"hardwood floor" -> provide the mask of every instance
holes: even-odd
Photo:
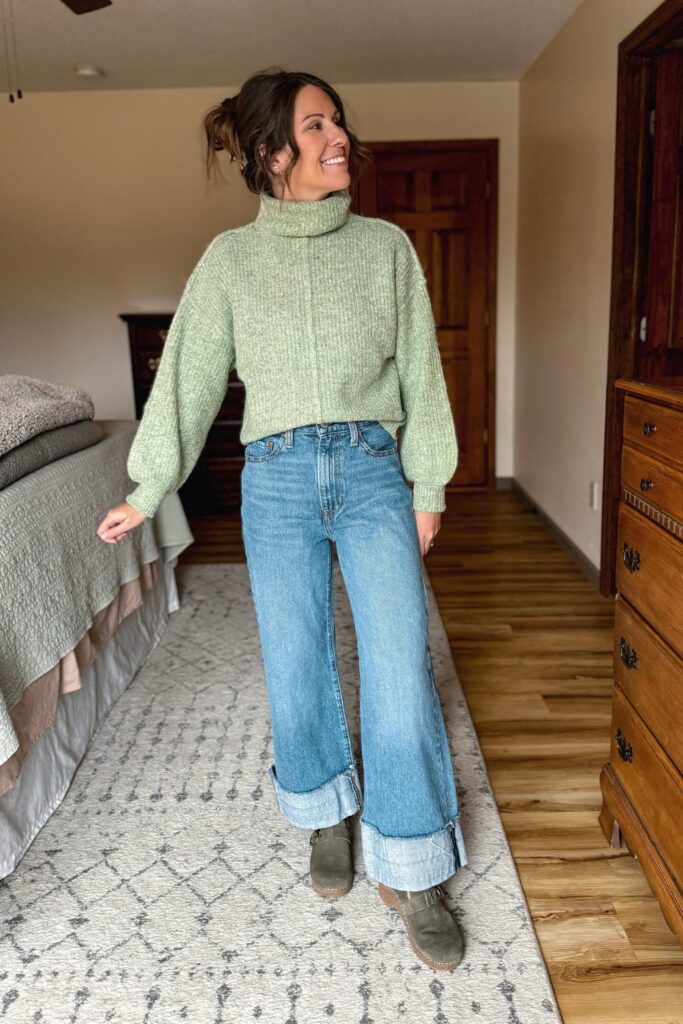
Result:
[[[566,1024],[683,1024],[683,950],[668,927],[638,863],[626,849],[611,850],[596,820],[601,806],[599,772],[609,753],[611,713],[613,600],[602,597],[517,491],[503,490],[491,495],[462,494],[450,499],[435,546],[425,561],[478,735],[505,829]],[[190,520],[196,543],[185,552],[180,562],[244,560],[239,515],[217,519]]]

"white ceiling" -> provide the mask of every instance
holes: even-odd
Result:
[[[20,76],[7,77],[7,47],[12,55],[11,34],[0,52],[1,85],[7,92],[19,85],[24,93],[39,91],[207,87],[238,85],[253,72],[275,65],[290,70],[306,70],[334,83],[518,80],[582,0],[336,0],[142,0],[114,0],[111,6],[77,17],[59,0],[0,0],[8,33],[10,5],[13,13]],[[102,67],[104,79],[79,79],[72,69],[81,62]]]

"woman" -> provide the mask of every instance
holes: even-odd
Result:
[[[243,179],[261,203],[254,222],[222,232],[209,244],[189,278],[174,317],[128,461],[129,477],[139,485],[108,513],[96,531],[102,540],[113,544],[157,510],[166,493],[177,489],[191,473],[224,397],[233,365],[245,386],[245,407],[240,439],[245,445],[242,475],[242,531],[257,618],[272,722],[274,761],[268,769],[278,807],[291,824],[311,830],[311,884],[320,895],[337,896],[349,892],[353,878],[350,819],[364,804],[360,825],[366,876],[377,881],[382,899],[400,912],[416,954],[433,968],[453,969],[463,957],[463,939],[438,885],[467,863],[447,737],[429,653],[427,593],[422,560],[440,527],[446,485],[456,468],[458,449],[424,274],[407,232],[390,222],[350,213],[350,163],[363,164],[370,156],[347,125],[342,100],[330,85],[311,74],[279,71],[252,75],[236,96],[211,109],[204,119],[209,170],[220,148],[239,161]],[[335,658],[332,543],[336,546],[358,638],[364,795],[351,745]]]

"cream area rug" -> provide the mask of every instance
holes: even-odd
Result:
[[[450,739],[469,863],[444,885],[466,941],[465,957],[455,972],[434,971],[414,957],[400,915],[383,904],[364,872],[357,817],[354,826],[356,878],[350,894],[326,902],[309,885],[309,832],[290,825],[278,811],[267,773],[272,745],[260,647],[246,564],[182,565],[176,570],[181,604],[152,654],[101,725],[65,797],[12,874],[0,883],[0,1021],[4,1024],[170,1024],[183,1021],[204,1024],[461,1024],[556,1024],[561,1018],[492,792],[484,761],[430,584],[430,652]],[[358,668],[355,630],[339,564],[334,560],[336,640],[347,714],[359,765]]]

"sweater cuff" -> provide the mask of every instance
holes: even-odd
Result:
[[[125,501],[150,519],[154,517],[166,494],[159,496],[155,489],[145,484],[140,484],[134,491],[125,496]]]
[[[446,510],[445,495],[445,486],[434,486],[415,482],[413,486],[413,509],[417,511],[440,512]]]

